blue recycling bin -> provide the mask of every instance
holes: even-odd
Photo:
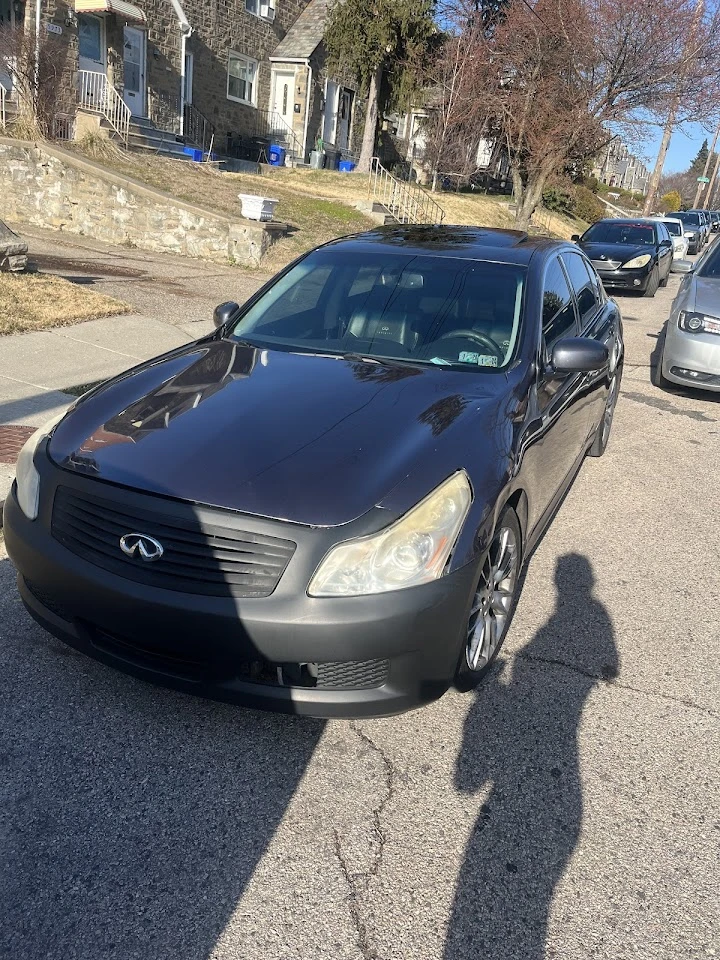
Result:
[[[354,170],[356,165],[355,162],[347,160],[342,160],[339,164],[339,172],[351,172]]]
[[[268,153],[268,159],[269,165],[276,166],[285,166],[286,149],[278,145],[273,145],[270,146]]]

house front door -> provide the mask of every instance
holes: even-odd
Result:
[[[294,97],[294,83],[295,77],[294,72],[276,72],[274,76],[273,99],[273,112],[287,128],[292,129]]]
[[[133,116],[145,116],[146,40],[145,32],[136,28],[124,26],[124,89],[123,98]]]
[[[352,101],[353,95],[352,91],[346,89],[342,89],[339,99],[339,104],[337,120],[336,145],[339,150],[347,150],[349,146],[350,131],[351,127]]]

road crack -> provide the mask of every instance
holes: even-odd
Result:
[[[666,693],[654,691],[649,691],[621,681],[610,670],[597,673],[559,659],[538,656],[520,651],[515,656],[526,660],[564,668],[585,677],[613,687],[640,694],[649,698],[670,701],[690,708],[713,717],[718,716],[718,711],[705,707],[685,698]]]
[[[362,871],[352,871],[344,854],[340,835],[337,829],[333,829],[335,854],[349,891],[349,911],[355,931],[358,948],[365,960],[382,960],[370,945],[366,921],[364,917],[363,901],[368,899],[371,883],[378,875],[382,866],[387,839],[387,835],[383,825],[383,815],[387,806],[394,797],[396,774],[391,760],[380,746],[353,721],[349,727],[380,759],[384,781],[383,796],[372,812],[372,857],[369,867]]]

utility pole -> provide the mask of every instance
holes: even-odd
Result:
[[[677,101],[673,101],[665,125],[658,155],[654,169],[648,184],[648,190],[642,212],[643,216],[648,216],[651,211],[660,181],[674,126],[677,109]]]
[[[714,209],[711,204],[712,199],[717,187],[718,170],[720,169],[720,152],[717,157],[712,176],[708,185],[708,209]]]
[[[714,153],[717,142],[720,135],[720,123],[716,130],[712,144],[707,156],[702,175],[703,179],[707,177],[710,161]],[[700,197],[706,185],[703,181],[699,180],[693,204],[693,208],[697,208],[699,203]],[[710,196],[709,187],[707,183],[708,189],[707,199],[709,200]]]
[[[664,129],[656,164],[648,185],[648,191],[642,213],[647,217],[651,211],[661,177],[673,130],[682,92],[680,90],[672,100]],[[705,0],[698,0],[695,9],[692,23],[685,48],[683,61],[686,65],[697,27],[703,15]],[[682,81],[686,75],[683,69],[678,79]]]

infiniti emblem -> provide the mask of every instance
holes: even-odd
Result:
[[[128,556],[133,558],[139,555],[142,560],[148,562],[156,561],[161,558],[164,552],[164,548],[159,541],[147,535],[136,533],[130,533],[121,537],[119,542],[121,550]]]

